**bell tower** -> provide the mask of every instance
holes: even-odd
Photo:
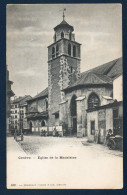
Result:
[[[65,101],[65,95],[63,91],[62,90],[75,82],[80,76],[80,48],[81,44],[75,41],[75,35],[73,34],[74,28],[65,21],[65,16],[63,11],[63,21],[58,25],[54,28],[54,33],[53,42],[52,44],[48,46],[48,95],[49,101],[48,99],[49,107],[49,126],[52,125],[50,126],[56,125],[56,120],[58,124],[59,122],[59,103]],[[57,120],[54,118],[56,117],[55,113],[57,113]]]

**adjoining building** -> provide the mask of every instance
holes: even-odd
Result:
[[[122,58],[119,58],[82,73],[80,73],[81,49],[81,44],[76,41],[75,42],[74,27],[70,25],[63,19],[61,23],[54,28],[54,32],[53,43],[48,46],[48,87],[37,96],[28,101],[28,107],[27,122],[31,131],[35,131],[39,133],[42,126],[46,126],[47,131],[51,132],[56,126],[59,132],[62,131],[61,135],[71,135],[79,137],[87,136],[89,132],[89,128],[88,123],[89,118],[87,118],[88,112],[94,114],[95,111],[90,111],[90,109],[103,106],[107,104],[112,107],[112,103],[116,100],[121,101],[122,95]]]
[[[27,99],[28,109],[26,113],[26,117],[24,119],[24,128],[25,132],[27,129],[30,133],[39,134],[42,129],[42,127],[44,127],[48,126],[48,88],[46,88],[46,89],[38,94],[34,97],[28,100]]]
[[[27,96],[19,97],[15,99],[11,102],[11,113],[10,117],[11,115],[10,123],[11,121],[10,128],[11,133],[14,133],[15,129],[16,131],[20,131],[23,127],[23,119],[25,116],[25,104],[27,100],[31,99],[31,96],[29,95],[25,95]]]
[[[122,101],[116,102],[118,101],[114,101],[114,102],[109,104],[92,108],[87,110],[87,124],[88,140],[90,141],[94,141],[96,142],[98,138],[99,138],[98,142],[101,143],[105,144],[106,142],[106,136],[108,132],[109,129],[111,129],[113,134],[115,135],[119,135],[123,136],[123,130],[122,132],[123,126],[123,103]]]
[[[11,87],[13,83],[13,82],[9,80],[9,72],[7,68],[7,65],[6,68],[6,128],[7,132],[5,133],[9,134],[10,132],[10,116],[11,102],[11,97],[13,97],[15,95],[11,88]]]

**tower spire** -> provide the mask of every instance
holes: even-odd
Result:
[[[65,17],[64,11],[65,13],[66,9],[65,7],[63,10],[63,21]]]

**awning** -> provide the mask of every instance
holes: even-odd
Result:
[[[58,104],[60,105],[65,103],[69,100],[66,100],[64,101]]]
[[[108,100],[112,100],[113,98],[109,96],[102,96],[103,98]]]
[[[77,98],[76,101],[81,101],[85,99],[87,97],[85,96],[81,96]]]

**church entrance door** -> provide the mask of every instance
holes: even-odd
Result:
[[[30,133],[32,133],[32,122],[30,120]]]
[[[77,135],[77,118],[75,117],[73,117],[73,128],[72,126],[73,130],[72,133],[73,135]]]
[[[77,136],[77,111],[76,98],[77,98],[74,94],[71,100],[70,109],[72,121],[72,128],[71,135],[73,135]]]

